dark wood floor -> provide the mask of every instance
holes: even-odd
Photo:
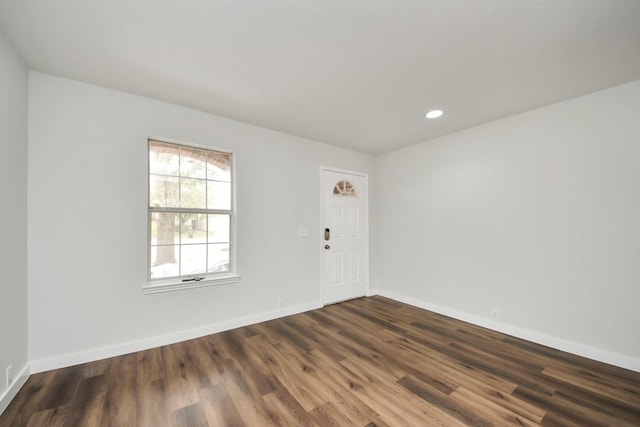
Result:
[[[331,426],[453,426],[457,425],[640,426],[640,374],[543,347],[380,297],[373,297],[346,302],[305,313],[159,348],[33,375],[0,418],[0,426],[243,426]]]

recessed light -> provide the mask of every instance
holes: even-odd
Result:
[[[434,119],[439,117],[443,115],[443,111],[441,110],[433,110],[426,113],[426,118],[430,119]]]

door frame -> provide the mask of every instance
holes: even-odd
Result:
[[[325,198],[323,185],[324,183],[324,171],[334,172],[358,176],[363,178],[366,186],[366,197],[364,205],[365,214],[364,216],[366,235],[365,255],[363,260],[364,268],[363,277],[365,281],[365,297],[370,295],[369,267],[370,247],[369,218],[369,177],[368,173],[321,165],[319,177],[320,211],[320,218],[317,236],[318,236],[318,246],[320,261],[320,282],[321,302],[323,306],[330,304],[326,301],[324,285],[324,238],[323,236],[325,224]]]

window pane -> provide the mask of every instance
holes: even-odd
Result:
[[[193,245],[189,244],[183,244],[181,248],[181,275],[189,275],[202,273],[206,273],[207,251],[207,244],[197,244]]]
[[[232,216],[231,154],[157,141],[149,140],[149,260],[149,275],[151,279],[197,277],[205,274],[230,271],[230,255]]]
[[[151,246],[151,259],[150,278],[154,279],[179,276],[179,266],[178,261],[180,257],[180,245],[169,245],[165,246]]]
[[[207,170],[207,179],[211,180],[224,181],[228,182],[231,180],[230,171],[230,154],[211,152],[208,153]]]
[[[178,244],[179,242],[177,233],[179,229],[178,216],[174,213],[151,213],[151,245],[169,245]]]
[[[230,271],[229,244],[209,244],[208,255],[208,272],[219,272]]]
[[[230,215],[223,214],[225,215],[208,215],[208,242],[211,243],[217,242],[222,243],[226,243],[230,241]]]
[[[207,209],[216,209],[231,210],[231,187],[230,183],[226,182],[207,181]]]
[[[197,214],[181,214],[182,223],[181,234],[181,243],[184,244],[207,243],[207,214]]]
[[[180,178],[180,187],[181,207],[186,208],[206,208],[206,181],[197,179]]]
[[[149,172],[152,174],[156,174],[178,176],[179,168],[179,150],[178,146],[151,141],[149,143]]]
[[[181,147],[180,151],[181,155],[180,162],[180,174],[182,177],[195,178],[199,178],[206,179],[206,155],[205,151],[186,147]]]
[[[152,175],[150,177],[150,194],[149,205],[156,207],[178,207],[178,178],[164,176]]]

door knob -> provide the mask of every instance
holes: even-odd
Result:
[[[330,249],[330,245],[326,244],[325,244],[324,248],[327,250]]]

